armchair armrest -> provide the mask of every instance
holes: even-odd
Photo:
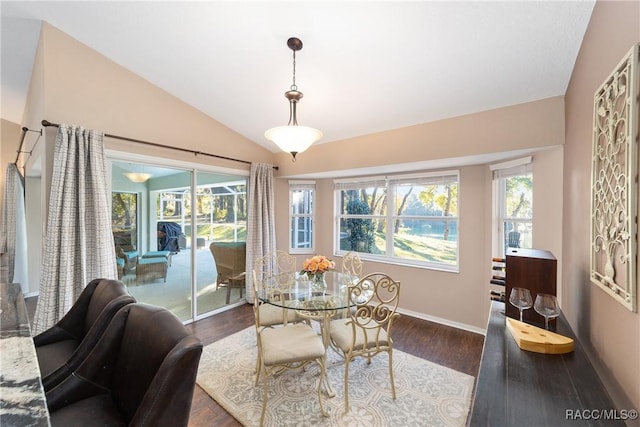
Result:
[[[74,336],[64,329],[63,329],[56,325],[49,329],[33,337],[34,345],[37,347],[65,340],[76,339],[76,337]]]
[[[109,394],[109,389],[92,382],[73,373],[62,382],[46,393],[47,406],[49,411],[53,412],[65,406],[87,398],[101,394]]]

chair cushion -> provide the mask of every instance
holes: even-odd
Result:
[[[346,353],[351,349],[353,329],[351,323],[347,324],[352,320],[350,318],[333,320],[330,324],[330,334],[333,341],[340,349]],[[386,329],[380,328],[379,337],[377,333],[377,329],[369,329],[367,332],[367,347],[375,346],[377,337],[378,339],[377,343],[382,346],[386,346],[389,344]],[[365,343],[365,335],[363,329],[359,327],[356,327],[356,338],[353,350],[359,350],[363,348]],[[374,326],[375,322],[370,320],[371,326]]]
[[[154,265],[167,265],[168,263],[167,259],[159,257],[151,257],[149,258],[143,258],[138,261],[138,266]]]
[[[78,401],[51,413],[50,417],[51,427],[86,426],[92,425],[99,426],[125,426],[126,424],[119,413],[113,401],[110,396],[106,394],[102,394]]]
[[[163,257],[167,258],[171,255],[171,251],[150,251],[143,254],[142,257],[143,258]]]
[[[321,339],[311,327],[305,324],[298,323],[274,328],[266,328],[261,331],[259,337],[262,348],[263,363],[266,366],[291,363],[309,359],[323,357],[326,352]]]
[[[123,251],[127,259],[127,260],[131,260],[137,257],[138,256],[138,252],[136,251]]]
[[[36,352],[42,378],[47,376],[66,363],[74,353],[80,344],[80,341],[72,339],[68,339],[36,347]]]
[[[268,326],[279,325],[284,323],[285,315],[287,323],[294,323],[300,320],[296,314],[295,310],[281,308],[274,305],[268,304],[261,304],[259,307],[260,312],[259,314],[260,322],[261,326]]]

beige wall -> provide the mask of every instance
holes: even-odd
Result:
[[[592,359],[600,368],[601,377],[605,382],[617,403],[623,407],[640,409],[640,315],[629,311],[589,281],[590,227],[590,167],[592,135],[593,95],[599,86],[634,44],[640,42],[640,2],[619,2],[597,1],[566,94],[566,140],[564,162],[563,303],[563,309],[574,329],[590,352]]]
[[[291,162],[290,157],[287,153],[278,153],[279,176],[285,176],[324,171],[338,171],[348,169],[378,166],[477,155],[484,155],[490,153],[562,145],[564,141],[564,101],[562,97],[555,97],[533,102],[511,106],[379,133],[357,137],[346,140],[312,146],[309,150],[301,154],[296,162]]]
[[[21,126],[15,123],[2,119],[0,122],[0,164],[2,168],[0,172],[0,211],[1,213],[4,201],[4,194],[6,174],[6,169],[7,165],[16,161],[16,155],[19,148],[22,133],[21,130]],[[21,166],[20,161],[17,166]]]
[[[544,100],[480,113],[354,139],[337,143],[320,144],[303,153],[294,164],[285,153],[279,155],[280,175],[313,173],[339,165],[346,170],[332,172],[332,178],[342,176],[354,168],[366,167],[373,168],[386,166],[397,161],[416,162],[528,148],[534,148],[534,188],[544,189],[536,194],[534,202],[534,240],[537,247],[551,250],[560,261],[562,225],[562,142],[564,137],[563,98],[551,98]],[[454,273],[368,261],[364,264],[366,272],[385,271],[402,283],[401,310],[406,313],[477,331],[486,328],[489,306],[489,279],[491,274],[492,206],[492,179],[489,166],[485,164],[460,168],[460,233],[459,251],[460,273]],[[317,179],[316,224],[316,252],[331,255],[333,251],[334,214],[333,209],[333,179]],[[276,180],[276,224],[278,249],[288,249],[288,178],[282,177]],[[424,141],[419,150],[414,142],[416,138]],[[298,261],[299,266],[307,256],[299,255]],[[463,144],[468,147],[466,154],[462,149]],[[416,168],[405,172],[419,172]],[[492,132],[496,127],[503,130]]]
[[[533,247],[547,249],[556,257],[558,269],[557,286],[557,293],[559,297],[559,302],[562,306],[562,278],[561,269],[563,265],[562,253],[563,213],[562,207],[563,203],[562,185],[563,181],[563,157],[564,151],[563,146],[537,152],[533,157],[533,167],[534,185],[533,204],[534,208],[533,223]]]
[[[256,162],[273,162],[274,154],[257,145],[220,123],[162,90],[46,23],[43,26],[39,52],[43,58],[44,82],[39,99],[44,101],[44,108],[38,112],[43,117],[33,117],[37,121],[44,119],[57,123],[77,124],[109,133],[152,142]],[[191,154],[153,148],[154,154],[173,159],[200,162],[247,170],[249,165],[200,156],[196,158]],[[131,152],[149,154],[149,147],[129,143],[109,141],[109,146]]]

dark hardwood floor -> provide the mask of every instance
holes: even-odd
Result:
[[[412,317],[401,315],[394,325],[393,336],[395,348],[410,354],[476,377],[479,369],[484,336]],[[247,304],[196,322],[187,326],[190,330],[202,340],[205,346],[254,324],[252,305]],[[241,425],[202,390],[196,384],[190,415],[189,426],[225,427]]]

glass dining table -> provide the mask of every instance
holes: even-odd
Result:
[[[258,286],[258,297],[260,301],[288,310],[295,310],[297,316],[306,319],[317,321],[320,327],[320,333],[326,353],[330,346],[330,323],[332,319],[346,315],[349,309],[356,304],[349,301],[348,294],[348,286],[356,284],[359,278],[350,274],[335,271],[327,271],[324,280],[326,287],[319,287],[305,275],[295,274],[289,274],[285,280],[266,280]],[[328,383],[329,396],[336,394]],[[279,278],[285,277],[280,274]]]

